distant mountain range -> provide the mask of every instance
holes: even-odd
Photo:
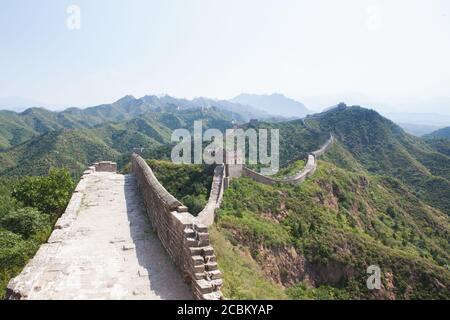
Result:
[[[74,176],[79,175],[88,164],[103,159],[110,159],[120,162],[123,156],[127,162],[133,148],[142,147],[151,152],[160,156],[170,155],[170,138],[173,130],[179,128],[192,129],[195,120],[202,120],[205,128],[217,128],[222,130],[232,127],[237,120],[241,121],[245,118],[229,110],[216,107],[190,107],[173,104],[155,97],[144,97],[138,100],[128,95],[112,104],[83,109],[71,108],[61,112],[54,112],[41,108],[32,108],[20,113],[8,111],[0,111],[0,175],[45,175],[51,167],[68,167]]]
[[[175,112],[187,110],[214,108],[220,111],[222,116],[227,117],[227,121],[240,123],[246,122],[253,118],[266,119],[272,118],[269,114],[249,106],[245,106],[227,101],[202,98],[198,98],[191,100],[179,99],[168,96],[145,96],[138,99],[132,96],[126,96],[113,103],[100,105],[83,109],[77,108],[71,108],[57,112],[35,107],[27,109],[20,113],[4,110],[0,112],[0,149],[10,147],[22,143],[37,135],[45,133],[51,130],[92,128],[105,123],[130,120],[136,117],[153,112]]]
[[[270,114],[291,118],[290,117],[300,118],[304,117],[308,114],[314,113],[312,111],[307,109],[304,104],[280,94],[276,93],[269,95],[265,95],[249,94],[243,93],[230,100],[230,101],[244,105],[251,106],[255,108],[263,111]]]
[[[436,126],[441,128],[443,127],[450,126],[450,115],[433,113],[408,113],[410,112],[402,113],[396,113],[389,112],[385,113],[380,113],[384,116],[397,123],[402,123],[419,125]]]
[[[403,130],[408,133],[417,136],[423,136],[431,133],[441,128],[441,126],[431,125],[414,124],[408,123],[397,123],[398,125],[402,127]]]
[[[26,98],[14,96],[11,96],[7,97],[0,97],[0,110],[3,109],[17,112],[21,112],[31,107],[49,107],[49,105],[45,103]]]

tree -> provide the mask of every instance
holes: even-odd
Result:
[[[48,176],[42,177],[27,177],[18,183],[13,192],[13,196],[18,200],[22,202],[25,206],[34,207],[41,211],[46,213],[59,215],[64,211],[73,191],[75,185],[69,173],[66,169],[56,169],[52,168],[49,172]]]
[[[46,236],[51,228],[50,220],[48,215],[43,214],[36,209],[28,207],[26,207],[8,213],[0,218],[0,226],[10,231],[20,235],[26,239],[30,238],[32,236],[39,236],[41,235]]]

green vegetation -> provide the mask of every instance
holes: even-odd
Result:
[[[431,139],[426,139],[425,142],[432,148],[436,151],[440,153],[444,154],[450,157],[450,139],[446,138],[429,138]]]
[[[433,149],[423,140],[407,134],[398,126],[389,120],[384,118],[374,111],[358,107],[350,107],[342,110],[333,110],[308,118],[308,123],[326,132],[332,132],[345,150],[345,155],[336,154],[332,155],[327,154],[326,159],[338,165],[345,159],[351,163],[359,163],[355,166],[356,170],[363,168],[368,173],[383,175],[388,175],[399,179],[409,187],[411,191],[429,204],[450,214],[450,198],[448,194],[450,187],[450,157]],[[345,168],[351,170],[350,165]]]
[[[317,130],[308,129],[301,120],[294,120],[296,121],[273,123],[259,122],[256,124],[249,124],[243,127],[244,131],[249,128],[260,129],[278,129],[280,136],[280,144],[279,148],[280,154],[280,166],[283,167],[289,166],[294,161],[301,159],[306,159],[307,154],[312,151],[317,150],[329,137],[329,132],[324,132]]]
[[[0,300],[4,296],[6,286],[9,280],[20,272],[27,262],[35,253],[41,244],[46,241],[56,220],[64,210],[69,200],[74,187],[74,183],[68,171],[61,169],[52,169],[47,176],[39,177],[28,177],[16,179],[0,178]]]
[[[243,127],[280,129],[280,164],[282,168],[276,177],[290,176],[303,168],[306,154],[321,147],[332,131],[337,140],[329,151],[322,157],[315,175],[299,186],[287,185],[266,186],[245,178],[235,179],[225,193],[217,223],[211,229],[211,238],[225,282],[223,292],[227,298],[253,299],[343,299],[389,298],[406,299],[449,299],[450,273],[449,217],[450,213],[450,140],[445,138],[417,138],[407,134],[398,126],[373,111],[357,107],[332,110],[300,120],[275,123],[258,122]],[[87,165],[99,160],[116,160],[121,168],[126,167],[133,147],[145,147],[143,155],[148,161],[160,182],[195,214],[202,210],[209,196],[214,167],[199,165],[177,165],[160,159],[169,159],[171,149],[170,134],[176,127],[192,130],[193,120],[202,120],[205,128],[231,128],[238,115],[215,108],[193,108],[188,101],[151,97],[140,99],[125,97],[115,103],[82,110],[73,108],[62,112],[52,112],[34,107],[22,113],[0,112],[0,285],[4,288],[8,280],[19,272],[41,243],[46,240],[57,217],[63,212],[73,188],[71,177],[78,177]],[[366,287],[366,268],[374,263],[382,269],[382,291],[369,291]],[[210,102],[196,101],[203,107]]]
[[[299,283],[287,289],[286,292],[291,299],[298,300],[348,300],[351,296],[344,290],[325,285],[314,288],[309,286],[302,283]]]
[[[306,161],[302,160],[296,160],[289,164],[285,167],[280,169],[277,173],[277,174],[270,176],[273,178],[288,178],[293,176],[299,172],[305,167]]]
[[[188,207],[191,214],[196,215],[204,208],[209,198],[210,191],[214,167],[212,166],[185,164],[175,164],[169,161],[157,160],[147,160],[147,162],[152,169],[155,175],[162,185],[173,195],[185,205]]]
[[[106,159],[114,159],[120,154],[107,145],[96,136],[87,132],[76,130],[65,130],[61,131],[51,131],[6,151],[0,153],[0,170],[3,169],[1,174],[8,176],[45,175],[51,167],[68,168],[71,174],[74,178],[78,178],[90,163],[91,164],[96,161]]]
[[[224,294],[227,298],[242,299],[286,299],[287,297],[282,286],[274,283],[267,278],[259,265],[254,260],[246,249],[237,244],[233,246],[215,226],[209,229],[211,241],[214,243],[215,254],[218,260],[220,270],[225,271],[222,276],[224,282],[224,286],[222,290]]]
[[[218,256],[218,261],[225,275],[233,272],[233,265],[222,261],[221,256],[226,256],[237,250],[250,253],[253,263],[258,263],[254,273],[261,269],[274,288],[285,287],[285,294],[291,298],[300,299],[386,298],[393,297],[399,299],[414,298],[449,298],[450,272],[447,268],[450,260],[448,239],[450,226],[445,214],[426,205],[412,193],[399,180],[383,176],[371,176],[361,173],[351,173],[325,162],[320,162],[318,171],[314,177],[303,184],[295,186],[281,185],[273,187],[260,184],[245,178],[235,179],[225,193],[216,228],[227,244],[221,244],[225,251]],[[373,264],[379,265],[383,273],[383,290],[375,293],[366,289],[366,268]],[[241,288],[224,288],[225,295],[230,298],[237,298]],[[217,237],[212,237],[214,245]]]
[[[145,148],[144,157],[168,158],[170,154],[170,141],[172,130],[179,128],[193,129],[194,120],[202,120],[205,129],[210,128],[218,128],[223,130],[232,126],[231,119],[215,107],[205,109],[201,108],[177,109],[170,105],[157,107],[147,103],[129,98],[111,105],[94,107],[83,110],[75,109],[70,109],[60,112],[51,112],[45,109],[33,108],[19,114],[5,111],[0,112],[0,176],[45,175],[51,167],[68,168],[74,178],[79,177],[86,167],[94,162],[102,160],[118,161],[119,168],[123,168],[129,161],[134,148]]]

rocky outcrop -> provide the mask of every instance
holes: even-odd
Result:
[[[220,290],[222,283],[221,274],[218,269],[214,251],[210,244],[207,226],[201,223],[190,214],[187,208],[164,188],[157,179],[149,166],[138,154],[132,154],[132,171],[135,176],[137,184],[153,227],[167,252],[182,273],[185,280],[191,287],[195,298],[213,300],[222,299],[222,294]],[[214,215],[214,197],[222,192],[219,186],[224,182],[220,177],[220,167],[216,172],[212,191],[213,199],[202,217],[210,217],[212,211]]]

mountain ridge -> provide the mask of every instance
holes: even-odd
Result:
[[[295,117],[302,118],[313,111],[307,109],[304,104],[295,100],[278,93],[274,93],[269,95],[259,95],[255,94],[241,93],[241,94],[229,100],[244,105],[248,105],[253,107],[275,115],[286,117]]]
[[[442,128],[432,132],[424,136],[426,138],[441,138],[450,139],[450,126],[448,127]]]

